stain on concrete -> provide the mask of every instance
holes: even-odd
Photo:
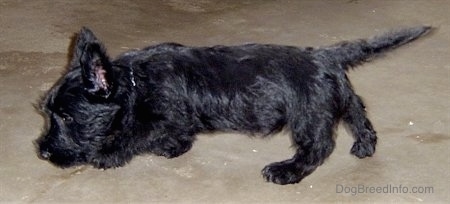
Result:
[[[41,75],[44,75],[52,71],[59,70],[59,71],[64,69],[64,65],[68,59],[65,53],[54,53],[32,52],[9,51],[7,52],[0,52],[0,77],[6,77],[16,75],[32,75],[37,77]]]
[[[417,133],[419,134],[414,134],[406,136],[408,138],[418,142],[418,143],[425,144],[431,144],[440,143],[445,141],[450,140],[450,136],[444,134],[428,133]]]

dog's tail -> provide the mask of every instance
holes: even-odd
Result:
[[[340,65],[343,69],[347,70],[350,68],[370,60],[384,52],[398,47],[414,40],[428,33],[433,29],[429,26],[421,26],[419,27],[408,28],[390,32],[367,40],[360,40],[349,42],[343,42],[330,46],[317,49],[313,53],[315,57],[320,58],[320,61],[330,62],[331,63]]]

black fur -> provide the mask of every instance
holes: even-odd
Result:
[[[73,58],[68,71],[49,92],[43,101],[42,108],[49,121],[48,130],[37,141],[39,156],[60,167],[89,164],[97,168],[107,168],[123,166],[135,155],[151,153],[169,158],[177,157],[190,149],[197,133],[212,131],[234,131],[263,136],[275,133],[286,127],[291,131],[296,151],[291,159],[270,164],[261,171],[265,179],[278,184],[297,183],[316,169],[331,153],[334,147],[333,132],[337,122],[344,119],[356,140],[350,152],[361,159],[374,153],[377,140],[376,133],[366,115],[363,102],[353,91],[345,72],[349,68],[371,59],[380,53],[418,38],[429,31],[431,27],[416,27],[386,34],[372,39],[341,43],[323,48],[304,48],[289,46],[254,44],[235,46],[191,47],[173,43],[166,43],[148,47],[141,50],[126,52],[111,62],[103,46],[89,29],[83,28],[78,36],[73,53]]]

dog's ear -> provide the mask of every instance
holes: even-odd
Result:
[[[81,68],[83,82],[85,90],[90,94],[104,98],[107,98],[110,94],[113,83],[113,79],[112,66],[109,58],[107,55],[103,45],[94,35],[89,29],[83,28],[78,36],[77,41],[75,47],[73,63],[77,63]]]
[[[80,66],[80,59],[84,51],[87,44],[97,42],[99,42],[94,34],[89,28],[83,27],[80,31],[80,32],[76,34],[72,40],[71,46],[70,47],[71,51],[70,53],[72,58],[71,67],[74,68]]]

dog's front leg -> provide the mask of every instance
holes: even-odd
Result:
[[[167,158],[172,158],[177,157],[183,154],[191,149],[194,140],[193,136],[190,136],[181,134],[177,135],[167,134],[168,135],[161,136],[151,141],[150,144],[149,150],[154,154],[159,156],[163,156]]]
[[[125,139],[119,140],[118,138],[131,138],[129,137],[118,137],[114,140],[104,145],[101,148],[90,156],[88,156],[88,160],[90,164],[91,164],[96,168],[103,169],[114,168],[123,166],[129,162],[136,153],[130,145],[129,139]]]

